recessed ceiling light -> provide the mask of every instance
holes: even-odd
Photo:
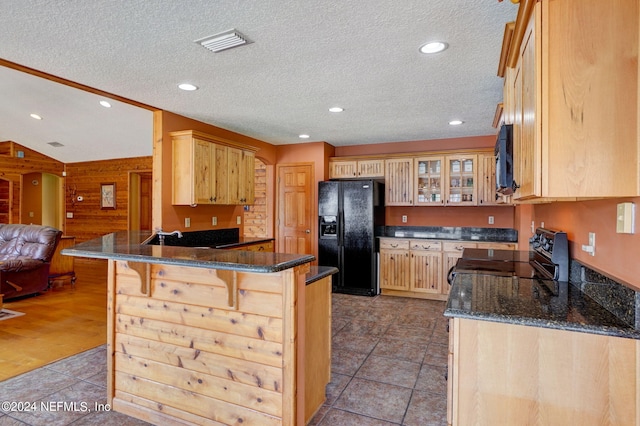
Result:
[[[430,54],[436,53],[440,52],[444,50],[448,47],[447,43],[438,41],[434,42],[430,42],[423,45],[419,49],[421,53]]]
[[[108,101],[104,100],[99,101],[100,105],[106,108],[110,108],[111,106],[111,105]]]
[[[177,86],[182,90],[189,91],[194,91],[198,89],[198,87],[192,84],[186,83],[182,83]]]
[[[330,110],[328,111],[336,113],[339,112],[343,112],[344,110],[343,108],[339,107],[332,107],[328,109]]]
[[[303,139],[307,139],[311,136],[307,134],[301,134],[300,133],[299,138]]]
[[[42,117],[40,115],[33,113],[29,115],[31,116],[29,117],[31,117],[37,120],[42,120]]]
[[[460,125],[464,123],[462,120],[452,120],[451,122],[450,120],[448,124],[454,126]]]

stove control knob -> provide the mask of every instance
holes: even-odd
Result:
[[[543,245],[543,249],[547,251],[549,251],[551,247],[551,244],[549,242],[545,242]]]

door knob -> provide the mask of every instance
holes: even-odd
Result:
[[[308,234],[310,234],[310,230],[308,228],[305,232]]]

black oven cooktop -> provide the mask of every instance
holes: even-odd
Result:
[[[563,232],[542,228],[538,228],[530,241],[532,250],[526,251],[496,250],[490,249],[465,249],[461,258],[449,272],[448,280],[450,284],[455,273],[466,273],[505,276],[511,276],[519,278],[534,278],[539,280],[568,281],[568,266],[569,260],[567,234]]]

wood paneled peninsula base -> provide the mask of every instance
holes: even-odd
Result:
[[[545,284],[537,280],[459,273],[455,277],[445,312],[450,318],[450,332],[448,386],[448,424],[457,425],[481,424],[486,425],[636,425],[640,424],[640,332],[581,291],[579,285],[560,283],[554,294],[544,288]]]
[[[139,245],[150,234],[142,232],[121,232],[80,244],[63,252],[67,255],[108,259],[108,401],[114,410],[156,424],[224,424],[303,425],[322,403],[317,397],[305,400],[305,394],[323,392],[330,379],[328,367],[325,374],[307,375],[306,359],[330,364],[330,338],[325,336],[324,352],[314,346],[314,357],[308,357],[307,348],[312,347],[314,336],[306,336],[305,327],[312,324],[325,333],[330,333],[330,277],[313,281],[313,300],[305,300],[307,277],[314,256],[213,249]],[[306,308],[315,304],[316,318],[305,318]]]

